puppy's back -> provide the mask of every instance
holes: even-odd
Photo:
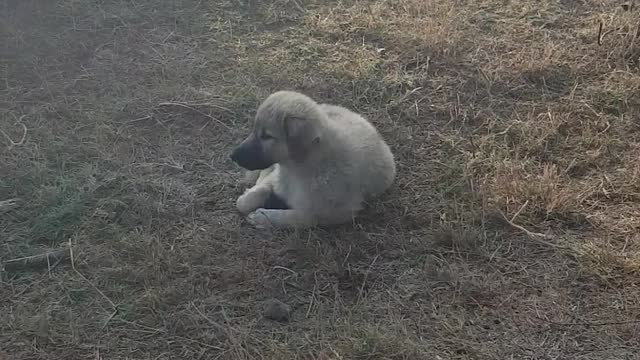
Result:
[[[365,196],[378,196],[391,186],[396,176],[396,169],[394,157],[390,149],[376,128],[364,117],[344,107],[328,104],[320,104],[320,108],[327,114],[332,127],[337,130],[337,136],[341,139],[342,155],[360,183]]]
[[[374,139],[381,140],[381,138],[375,128],[370,122],[360,115],[346,108],[339,106],[328,104],[320,104],[320,109],[326,113],[330,122],[330,126],[334,128],[339,129],[341,134],[353,135],[359,138],[365,137],[365,139],[359,141],[358,139],[349,139],[349,143],[353,141],[364,143],[372,143]]]

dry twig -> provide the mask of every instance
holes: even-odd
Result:
[[[162,106],[176,106],[191,110],[212,120],[229,130],[233,130],[231,128],[220,120],[214,117],[195,108],[186,104],[177,102],[164,102],[157,105]]]
[[[4,271],[9,272],[15,272],[28,269],[37,269],[47,267],[49,271],[56,267],[61,262],[70,258],[70,254],[68,249],[61,249],[41,254],[9,260],[4,263]]]
[[[2,201],[0,201],[0,214],[2,214],[11,210],[18,206],[19,202],[19,199],[15,198],[14,199],[10,199]]]
[[[602,326],[608,326],[623,325],[636,324],[640,323],[640,319],[629,320],[617,321],[590,322],[591,321],[577,322],[558,322],[554,321],[538,316],[538,319],[542,320],[551,324],[558,326],[587,326],[591,327]]]
[[[20,140],[16,142],[10,137],[7,133],[0,129],[0,133],[9,141],[8,149],[10,150],[16,146],[19,146],[24,144],[27,134],[28,130],[26,126],[22,123],[19,122],[24,116],[17,122],[21,125],[23,129],[23,134]]]
[[[114,311],[117,311],[117,305],[108,297],[95,285],[87,278],[81,273],[79,272],[75,266],[75,263],[73,254],[73,250],[72,246],[71,239],[69,239],[68,247],[69,255],[72,267],[75,273],[79,276],[93,288],[110,304]]]
[[[533,232],[519,225],[514,223],[513,221],[508,219],[506,215],[500,210],[498,208],[498,211],[503,218],[510,226],[523,232],[527,235],[532,239],[542,244],[556,248],[565,248],[564,246],[546,241],[547,239],[551,239],[551,237],[547,235],[541,233]],[[515,215],[513,219],[515,221]],[[520,210],[518,213],[522,212]]]
[[[599,26],[597,38],[597,43],[600,47],[602,44],[602,34],[603,24],[601,20],[599,23]]]
[[[376,262],[380,255],[381,254],[377,254],[372,261],[368,267],[365,273],[364,277],[359,293],[359,300],[363,300],[364,298],[364,294],[366,283],[367,281],[372,268]]]
[[[599,28],[597,38],[597,43],[600,47],[601,46],[603,45],[602,41],[606,35],[607,35],[616,30],[614,29],[610,29],[606,31],[603,32],[603,26],[604,26],[602,21],[600,21],[599,24]]]

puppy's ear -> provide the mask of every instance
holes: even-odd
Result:
[[[320,137],[312,122],[307,119],[296,117],[288,117],[284,119],[284,128],[286,137],[287,145],[289,149],[290,157],[295,161],[302,161],[307,157],[311,150],[312,146],[320,141]]]

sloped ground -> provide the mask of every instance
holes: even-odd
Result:
[[[304,1],[300,0],[156,1],[3,0],[0,4],[0,175],[0,200],[19,199],[17,207],[5,207],[0,217],[0,261],[71,247],[72,261],[19,272],[4,272],[0,284],[0,359],[631,359],[640,357],[640,237],[640,70],[640,8],[614,1],[516,1]],[[319,101],[337,103],[364,113],[375,123],[397,156],[399,174],[395,187],[352,224],[332,229],[268,232],[253,230],[233,210],[241,172],[227,159],[231,147],[245,135],[257,104],[272,91],[286,88],[301,90]],[[290,322],[280,323],[263,318],[263,303],[275,297],[293,308]]]

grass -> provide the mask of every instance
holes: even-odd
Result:
[[[640,49],[638,7],[607,0],[506,2],[494,0],[456,1],[325,1],[317,0],[221,1],[86,1],[2,0],[0,8],[0,201],[19,198],[18,207],[0,211],[0,262],[72,245],[74,261],[49,269],[2,274],[0,281],[0,359],[90,358],[181,359],[499,359],[512,358],[629,359],[637,357],[640,292],[640,161]],[[369,206],[356,223],[329,229],[266,232],[253,229],[233,210],[242,172],[228,160],[229,151],[245,134],[257,106],[272,90],[297,89],[321,101],[343,105],[365,114],[379,129],[397,157],[398,178],[390,192]],[[279,323],[263,318],[263,303],[275,297],[293,308],[289,322]],[[500,212],[514,224],[545,236],[546,245],[505,222]]]

